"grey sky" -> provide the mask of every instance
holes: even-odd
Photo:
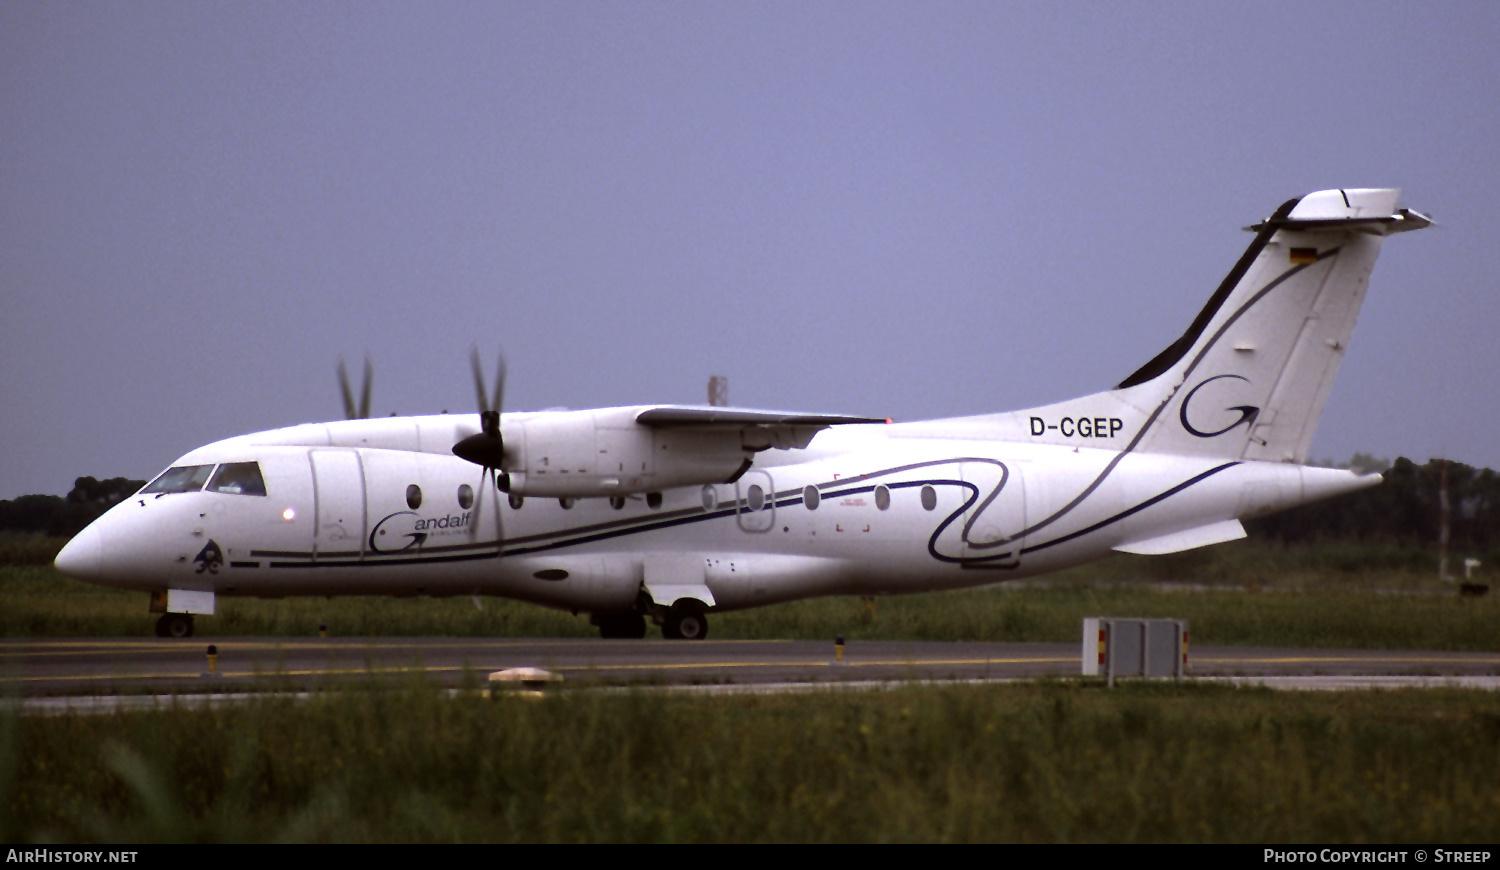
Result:
[[[1315,457],[1440,455],[1498,468],[1497,158],[1500,154],[1500,3],[981,3],[76,3],[0,1],[0,410],[0,498],[67,491],[77,475],[150,477],[187,449],[234,434],[342,416],[333,374],[337,356],[375,358],[375,413],[473,412],[468,348],[509,354],[508,409],[703,401],[709,374],[727,374],[734,405],[919,419],[1022,408],[1109,388],[1180,334],[1251,238],[1241,230],[1293,196],[1328,187],[1395,186],[1442,227],[1390,240],[1315,442]]]

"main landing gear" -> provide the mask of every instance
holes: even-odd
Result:
[[[184,613],[165,613],[158,620],[156,624],[156,636],[164,638],[185,638],[193,636],[193,615]]]
[[[667,639],[700,640],[707,638],[708,624],[705,604],[693,599],[682,599],[669,608],[654,607],[653,620],[661,624],[662,636]],[[607,639],[642,639],[646,633],[646,617],[639,611],[594,613],[589,620],[599,628],[601,637]]]

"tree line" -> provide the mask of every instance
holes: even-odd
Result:
[[[71,537],[111,507],[133,494],[145,485],[145,481],[119,477],[102,480],[89,476],[76,478],[73,489],[64,497],[49,495],[25,495],[13,500],[0,500],[0,531],[43,534],[54,537]]]
[[[1379,470],[1385,479],[1381,485],[1341,497],[1298,507],[1244,523],[1251,536],[1294,544],[1333,540],[1418,545],[1437,545],[1442,518],[1441,502],[1445,475],[1448,506],[1449,545],[1455,552],[1486,553],[1500,548],[1500,475],[1488,468],[1478,468],[1454,461],[1431,460],[1420,466],[1402,457],[1382,469],[1383,463],[1357,455],[1350,465],[1363,470]]]

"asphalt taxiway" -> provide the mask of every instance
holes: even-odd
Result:
[[[535,667],[558,674],[569,684],[699,687],[809,686],[843,684],[882,684],[909,681],[983,681],[1078,677],[1082,671],[1080,644],[849,641],[839,653],[832,639],[825,641],[698,641],[567,639],[407,638],[261,638],[133,639],[14,639],[0,641],[0,692],[11,697],[221,693],[310,690],[416,673],[435,683],[455,687],[509,668]],[[1353,650],[1204,647],[1191,647],[1187,673],[1192,677],[1303,688],[1363,686],[1446,685],[1500,688],[1500,654]]]

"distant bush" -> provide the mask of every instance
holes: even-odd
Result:
[[[1450,548],[1482,554],[1500,549],[1500,475],[1489,469],[1479,469],[1456,462],[1429,461],[1422,466],[1400,457],[1383,473],[1383,484],[1345,496],[1304,506],[1245,522],[1252,537],[1294,544],[1341,540],[1373,543],[1434,545],[1438,540],[1442,511],[1440,501],[1443,475],[1447,478]]]
[[[67,538],[14,532],[0,532],[0,566],[35,566],[52,564]]]
[[[13,500],[0,500],[0,532],[21,532],[67,538],[75,534],[111,507],[145,486],[145,481],[117,477],[101,481],[87,476],[76,479],[74,487],[65,498],[51,495],[25,495]]]

